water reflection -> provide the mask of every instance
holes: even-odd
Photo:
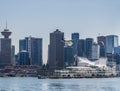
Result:
[[[118,91],[113,87],[103,87],[102,89],[105,91]]]
[[[120,80],[119,78],[115,78],[107,79],[109,78],[103,79],[45,79],[29,78],[0,78],[0,91],[120,91],[120,86],[119,88]]]
[[[49,87],[52,88],[64,89],[65,88],[64,84],[60,83],[53,83],[49,84]]]

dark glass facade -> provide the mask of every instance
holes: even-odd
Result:
[[[20,52],[23,50],[25,50],[29,53],[30,65],[37,65],[42,66],[43,61],[42,58],[42,38],[27,37],[26,37],[25,39],[19,41],[19,48]]]
[[[79,37],[79,33],[72,33],[71,38],[73,43],[72,47],[73,45],[74,51],[74,55],[77,55],[78,53],[78,49],[77,48]]]
[[[85,56],[85,40],[84,39],[80,39],[78,42],[77,47],[78,52],[78,56],[83,57]]]
[[[90,58],[91,56],[92,50],[92,46],[94,41],[93,38],[86,38],[85,47],[85,54],[87,58]]]
[[[27,40],[25,39],[21,39],[23,40],[19,40],[19,51],[26,50],[27,50]]]
[[[106,53],[108,54],[112,54],[114,50],[115,49],[113,48],[118,46],[118,36],[116,35],[109,35],[107,36],[106,37]]]
[[[74,64],[74,50],[72,46],[68,46],[64,47],[64,58],[65,66],[73,66]]]
[[[29,53],[27,51],[23,50],[20,52],[19,53],[19,65],[30,65]]]
[[[8,37],[10,36],[12,32],[9,31],[9,29],[3,29],[5,30],[0,33],[5,37],[3,38],[1,38],[0,41],[0,65],[6,66],[11,65],[12,65],[11,58],[11,39]]]
[[[79,33],[72,33],[71,39],[74,40],[79,39]]]
[[[52,33],[50,33],[50,39],[49,54],[49,62],[48,62],[51,69],[62,69],[64,66],[64,33],[60,31],[57,29],[55,29],[57,30]]]

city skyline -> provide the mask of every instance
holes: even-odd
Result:
[[[19,46],[18,48],[19,40],[19,39],[32,35],[32,37],[38,37],[43,38],[43,60],[47,61],[47,49],[49,42],[49,33],[53,32],[57,28],[61,31],[65,33],[65,39],[70,39],[72,33],[77,32],[80,34],[80,38],[88,38],[86,37],[94,38],[96,41],[96,38],[99,33],[104,36],[112,34],[117,35],[119,36],[120,24],[120,11],[119,13],[120,5],[120,1],[118,0],[112,1],[114,0],[99,0],[101,1],[95,0],[75,0],[77,1],[69,0],[62,0],[58,1],[54,0],[49,0],[45,1],[41,0],[23,0],[17,1],[13,0],[7,1],[9,0],[5,0],[0,2],[0,9],[1,13],[0,18],[1,22],[0,23],[0,31],[3,31],[5,27],[5,23],[7,19],[8,23],[8,27],[13,33],[11,37],[12,38],[12,42],[16,47],[16,53],[18,52]],[[1,34],[0,37],[2,37]]]

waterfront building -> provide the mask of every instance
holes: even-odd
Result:
[[[100,52],[98,51],[100,50],[100,46],[98,45],[99,44],[93,43],[92,47],[91,58],[90,59],[94,61],[94,60],[98,60],[99,58],[100,53],[99,55]]]
[[[60,29],[55,29],[57,30],[52,33],[50,33],[50,38],[49,53],[49,62],[48,62],[51,69],[60,69],[64,67],[64,33],[60,31],[58,30]]]
[[[88,59],[83,57],[79,57],[77,56],[78,61],[78,65],[76,66],[71,66],[64,68],[66,69],[59,70],[55,70],[54,73],[53,77],[58,78],[80,78],[84,77],[82,78],[89,77],[104,77],[115,76],[117,75],[115,67],[116,67],[114,62],[111,63],[110,61],[108,64],[107,59],[108,58],[99,58],[98,60],[92,61],[88,60]]]
[[[94,67],[96,66],[97,67],[104,67],[102,68],[107,67],[107,58],[100,58],[94,61],[92,61],[84,57],[76,57],[78,61],[78,65],[76,66],[85,67],[89,67],[87,66]]]
[[[77,55],[81,57],[84,57],[85,55],[85,40],[83,39],[79,39],[81,40],[78,40],[77,48],[78,54]]]
[[[30,65],[37,65],[42,66],[42,62],[43,64],[42,59],[42,38],[36,38],[29,36],[31,37],[27,37],[24,39],[19,41],[19,52],[23,51],[21,50],[26,50],[29,54],[30,61]]]
[[[1,33],[4,37],[5,38],[1,38],[0,41],[0,65],[6,66],[11,65],[12,65],[11,60],[11,38],[8,37],[10,36],[12,32],[8,29],[7,30],[7,25],[5,30],[4,28],[4,32],[3,30]]]
[[[23,50],[19,52],[19,65],[30,65],[29,52],[25,50]]]
[[[86,38],[85,47],[85,53],[87,58],[89,59],[91,57],[92,47],[94,41],[93,38]]]
[[[106,53],[108,54],[112,54],[114,50],[115,49],[113,48],[118,46],[118,36],[116,35],[109,35],[107,36],[106,37]]]

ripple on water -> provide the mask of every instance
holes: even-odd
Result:
[[[0,91],[120,91],[120,87],[119,86],[120,82],[120,78],[104,79],[45,79],[29,78],[9,78],[11,79],[7,78],[0,78]]]

